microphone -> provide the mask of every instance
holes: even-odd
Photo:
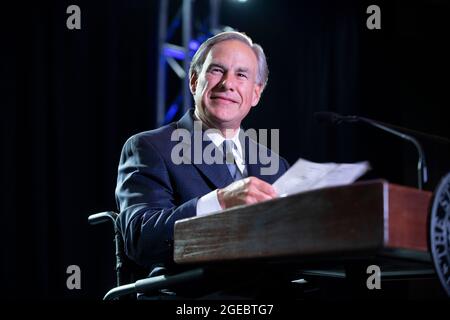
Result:
[[[343,116],[333,112],[315,112],[314,116],[318,122],[324,123],[328,123],[328,122],[336,125],[340,124],[343,122],[354,122],[358,121],[358,120],[356,116]]]
[[[423,184],[428,181],[427,165],[426,167],[425,155],[422,147],[416,138],[410,135],[406,134],[402,132],[409,132],[434,138],[434,137],[430,135],[417,132],[409,129],[403,128],[371,119],[353,115],[349,116],[345,116],[332,112],[316,112],[314,115],[316,119],[320,122],[328,122],[337,125],[341,124],[343,122],[363,122],[395,135],[405,140],[412,142],[416,148],[419,156],[417,168],[418,172],[418,189],[423,190]],[[447,140],[445,139],[439,138],[439,140]]]

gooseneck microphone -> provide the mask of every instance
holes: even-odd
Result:
[[[358,116],[351,115],[347,116],[340,115],[336,113],[330,112],[316,112],[314,115],[316,119],[320,122],[326,122],[338,125],[344,122],[363,122],[395,135],[405,140],[412,142],[416,148],[419,156],[417,168],[418,172],[418,189],[422,190],[424,183],[428,182],[428,177],[426,164],[425,157],[422,146],[420,144],[417,139],[410,135],[406,134],[402,132],[412,132],[417,133],[423,135],[430,136],[430,135],[419,133],[412,130],[388,124],[378,121]]]

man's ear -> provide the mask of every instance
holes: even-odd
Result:
[[[258,103],[260,99],[262,91],[262,86],[258,84],[255,84],[255,85],[252,97],[252,107],[256,106]]]
[[[197,74],[194,72],[193,72],[190,78],[190,90],[193,96],[194,95],[195,95],[198,79]]]

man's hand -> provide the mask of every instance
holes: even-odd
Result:
[[[255,177],[249,177],[235,182],[222,189],[219,189],[217,193],[219,202],[223,210],[234,206],[248,204],[252,204],[272,199],[277,197],[277,194],[272,186],[264,181]]]

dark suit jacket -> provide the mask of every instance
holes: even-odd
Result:
[[[158,129],[137,134],[128,139],[123,148],[119,165],[116,192],[116,198],[120,211],[118,225],[125,241],[125,251],[128,257],[139,265],[146,267],[151,267],[159,263],[170,263],[172,259],[173,227],[176,220],[195,216],[198,199],[213,190],[227,186],[233,181],[225,164],[174,164],[171,158],[172,148],[180,141],[171,141],[172,132],[179,127],[188,130],[192,140],[194,131],[193,110],[189,110],[178,122],[169,124]],[[259,160],[257,164],[246,164],[248,176],[255,176],[271,184],[288,169],[288,162],[274,154],[279,160],[279,171],[273,175],[261,175],[260,170],[262,166]],[[255,144],[255,140],[247,139],[243,140],[246,148]],[[263,145],[257,146],[270,153]],[[209,142],[202,142],[203,148]]]

